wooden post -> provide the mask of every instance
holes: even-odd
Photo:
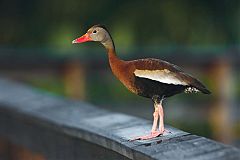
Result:
[[[81,100],[85,99],[85,71],[83,65],[82,66],[78,60],[74,60],[69,62],[68,61],[65,65],[64,72],[64,80],[65,90],[66,96],[70,97],[74,99],[81,99]]]
[[[3,160],[8,160],[9,158],[9,143],[6,139],[2,138],[0,138],[0,159]]]
[[[45,159],[41,154],[35,153],[23,147],[18,145],[12,144],[7,140],[3,138],[0,138],[0,159],[3,160],[45,160]]]
[[[231,77],[232,79],[231,72],[231,67],[230,62],[226,59],[220,59],[216,61],[215,61],[210,72],[210,78],[208,78],[212,80],[212,86],[214,86],[212,95],[214,100],[212,105],[210,109],[210,123],[212,127],[213,133],[213,137],[216,139],[225,143],[231,143],[233,134],[232,129],[233,129],[232,124],[230,113],[231,109],[231,91],[232,87],[231,86],[232,82]]]
[[[46,160],[41,154],[35,153],[21,146],[16,145],[12,144],[10,146],[9,159],[10,160]]]

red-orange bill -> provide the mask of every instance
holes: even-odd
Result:
[[[72,44],[77,43],[81,43],[89,41],[93,41],[92,40],[88,34],[87,33],[82,36],[72,41]]]

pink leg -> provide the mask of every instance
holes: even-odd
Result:
[[[167,133],[165,132],[170,133],[171,133],[171,132],[165,129],[164,126],[164,113],[162,105],[162,103],[160,103],[159,105],[158,103],[159,113],[159,130],[160,134]]]
[[[151,133],[152,133],[156,132],[157,128],[158,121],[159,115],[159,111],[158,106],[154,104],[155,112],[154,110],[153,116],[154,120],[153,118],[153,123]]]
[[[160,134],[163,134],[165,130],[164,127],[164,114],[162,104],[160,104],[162,103],[158,104],[159,112],[159,118],[160,116],[159,121],[159,130]]]
[[[157,130],[158,119],[160,114],[159,113],[159,106],[156,104],[154,104],[155,112],[154,110],[153,116],[154,120],[153,118],[153,123],[152,127],[151,134],[143,136],[140,136],[133,139],[130,141],[137,140],[145,140],[154,138],[159,136],[161,133],[158,131]]]

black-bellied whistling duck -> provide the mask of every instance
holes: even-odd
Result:
[[[151,133],[148,135],[142,136],[135,138],[141,140],[154,138],[166,132],[164,125],[162,101],[166,98],[182,92],[190,93],[195,92],[201,92],[205,94],[210,94],[210,91],[199,81],[183,71],[178,66],[174,65],[162,60],[158,59],[149,58],[130,61],[125,61],[118,58],[116,54],[115,49],[114,43],[111,36],[106,28],[102,25],[95,25],[89,29],[86,34],[72,41],[72,43],[81,43],[89,41],[96,41],[101,42],[106,49],[108,54],[109,63],[113,73],[123,84],[126,88],[137,95],[152,99],[154,103],[155,110],[153,114],[154,118]],[[157,129],[158,120],[159,118],[159,129]]]

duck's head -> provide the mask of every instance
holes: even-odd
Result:
[[[104,27],[106,26],[100,25],[95,25],[93,26],[89,29],[88,30],[84,35],[72,41],[73,44],[77,43],[81,43],[89,41],[96,41],[101,42],[104,46],[104,43],[108,42],[110,40],[111,42],[111,37],[106,28]]]

